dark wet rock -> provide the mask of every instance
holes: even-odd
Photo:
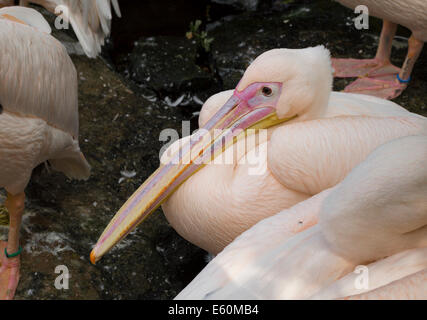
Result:
[[[214,75],[208,67],[203,67],[198,64],[200,57],[199,48],[195,40],[189,40],[184,37],[156,37],[143,39],[135,44],[135,48],[130,56],[130,77],[137,83],[144,87],[153,90],[162,100],[169,96],[172,105],[175,100],[181,97],[183,93],[198,94],[200,99],[205,99],[212,94],[218,89],[218,82]]]
[[[246,69],[253,60],[261,53],[269,49],[284,46],[287,42],[283,30],[283,23],[280,16],[264,15],[260,13],[246,13],[238,16],[225,18],[218,24],[212,24],[208,26],[209,36],[214,38],[212,45],[212,53],[215,60],[218,72],[223,81],[224,89],[231,89],[235,87]]]
[[[258,7],[260,3],[260,0],[212,0],[213,3],[215,3],[223,5],[229,5],[241,10],[244,9],[244,10],[255,11]]]

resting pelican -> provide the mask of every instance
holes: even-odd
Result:
[[[25,204],[25,189],[30,179],[32,171],[38,165],[48,161],[52,168],[62,172],[71,178],[84,179],[89,177],[90,167],[79,148],[78,137],[79,122],[78,117],[77,74],[73,64],[62,44],[49,35],[50,26],[36,10],[20,7],[0,8],[0,163],[0,187],[5,188],[7,192],[6,206],[10,216],[8,243],[0,242],[0,299],[12,299],[19,280],[20,253],[19,238],[19,231]]]
[[[427,157],[427,135],[401,137],[377,148],[360,164],[353,169],[344,180],[334,187],[260,222],[240,236],[211,261],[208,265],[176,298],[184,299],[333,299],[349,297],[353,299],[427,299],[427,168],[425,164]],[[360,267],[365,267],[366,283],[356,281],[361,277]],[[354,272],[359,265],[359,273]]]
[[[166,217],[181,236],[215,255],[239,235],[261,220],[336,185],[359,163],[379,145],[402,136],[417,134],[426,130],[427,122],[424,117],[410,113],[393,102],[364,95],[331,92],[332,76],[329,51],[322,46],[303,49],[275,49],[262,54],[248,68],[236,89],[213,97],[204,106],[200,116],[201,129],[191,136],[184,139],[179,152],[166,154],[159,169],[141,186],[123,206],[109,224],[91,253],[92,262],[96,261],[143,220],[157,207],[166,200],[163,207]],[[210,164],[201,169],[210,157],[220,154],[225,146],[242,131],[251,128],[270,128],[267,135],[259,134],[258,146],[243,152],[245,159],[239,151],[248,139],[239,139],[234,157],[244,162],[235,161],[231,164]],[[211,131],[216,139],[212,142],[210,138]],[[234,151],[229,147],[225,153]],[[177,144],[170,149],[179,149]]]
[[[117,0],[20,0],[20,5],[27,6],[30,2],[44,7],[51,12],[55,14],[63,14],[65,20],[67,16],[84,51],[89,58],[94,58],[101,53],[101,48],[104,43],[105,38],[110,36],[112,15],[111,6],[112,5],[117,16],[121,17],[120,7]],[[5,6],[13,6],[15,0],[0,0],[0,7]],[[64,8],[68,8],[68,15],[64,13]]]
[[[427,40],[427,1],[421,0],[409,0],[405,1],[395,0],[336,0],[342,4],[353,9],[357,6],[364,5],[368,7],[370,15],[383,19],[383,26],[375,59],[337,59],[333,60],[333,65],[336,77],[360,77],[344,89],[347,92],[352,92],[372,95],[388,99],[392,99],[400,95],[410,81],[413,68],[422,50],[424,44]],[[399,24],[411,30],[412,34],[408,41],[409,49],[404,63],[401,69],[391,64],[390,59],[392,47],[392,43],[398,24]]]

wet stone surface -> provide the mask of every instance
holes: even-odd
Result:
[[[245,9],[243,10],[255,11],[259,6],[261,1],[259,0],[214,0],[211,2],[223,5],[228,5],[240,10]]]
[[[210,72],[209,68],[200,66],[197,63],[199,57],[198,48],[195,40],[189,40],[184,37],[179,38],[175,37],[151,37],[135,43],[135,48],[130,57],[130,77],[141,87],[154,91],[157,96],[162,99],[168,98],[167,101],[171,101],[171,104],[182,96],[183,93],[192,94],[199,93],[199,98],[204,100],[216,92],[220,89],[219,85],[214,73]]]
[[[205,266],[205,252],[193,246],[179,236],[168,224],[160,210],[151,216],[95,266],[89,263],[89,252],[108,222],[124,202],[159,165],[159,151],[163,144],[158,137],[164,128],[172,128],[181,133],[181,120],[192,120],[193,130],[201,103],[212,92],[234,88],[246,68],[256,56],[267,50],[279,47],[300,48],[322,44],[329,48],[334,57],[370,58],[375,55],[381,24],[379,20],[371,18],[371,29],[362,31],[356,30],[352,24],[353,13],[334,1],[316,1],[280,2],[262,12],[246,12],[209,22],[207,28],[209,36],[214,38],[210,54],[209,67],[194,60],[196,47],[184,37],[159,37],[141,38],[133,49],[118,59],[110,59],[107,52],[104,59],[91,60],[82,56],[72,56],[79,76],[80,138],[81,147],[92,167],[92,177],[86,182],[71,181],[58,173],[50,173],[42,166],[36,170],[27,191],[27,207],[21,235],[23,248],[21,279],[16,299],[157,299],[172,298]],[[427,116],[427,54],[425,49],[416,65],[411,86],[395,101],[411,111]],[[55,268],[59,265],[67,266],[71,274],[69,290],[60,291],[55,288]],[[392,62],[399,66],[403,63],[407,48],[405,38],[394,42]],[[334,90],[341,90],[352,79],[335,79]],[[410,33],[402,28],[398,30],[399,36],[407,37]],[[67,33],[62,40],[70,42],[73,37]],[[149,46],[153,43],[162,48],[158,51]],[[7,229],[1,228],[0,233],[4,237]]]

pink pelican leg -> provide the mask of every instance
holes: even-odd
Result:
[[[346,87],[344,91],[372,95],[387,99],[393,99],[400,95],[407,86],[410,80],[411,74],[415,64],[422,50],[424,43],[413,36],[411,36],[408,42],[409,46],[408,53],[403,66],[398,73],[380,74],[374,73],[370,74],[366,77],[361,77]]]
[[[390,63],[390,58],[392,46],[392,41],[396,32],[397,24],[384,20],[378,48],[375,59],[332,59],[332,63],[334,70],[334,77],[358,77],[374,75],[378,75],[397,74],[400,69]]]
[[[380,41],[375,59],[333,59],[332,61],[335,72],[334,77],[358,77],[360,78],[353,82],[344,89],[345,92],[350,92],[371,95],[386,99],[392,99],[398,97],[406,88],[416,61],[421,53],[424,43],[412,35],[408,42],[408,53],[403,66],[401,69],[391,64],[390,59],[392,43],[393,38],[396,31],[397,25],[388,21],[384,20]]]
[[[9,238],[7,243],[5,242],[1,242],[0,247],[1,252],[0,281],[0,300],[9,300],[13,299],[19,280],[20,274],[19,270],[20,268],[20,259],[19,255],[15,256],[15,254],[20,252],[19,239],[19,232],[25,204],[25,193],[20,193],[16,195],[12,195],[8,193],[8,196],[6,202],[6,206],[9,212],[10,218]],[[9,257],[5,256],[7,251]]]

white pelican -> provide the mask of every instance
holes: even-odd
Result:
[[[377,146],[399,137],[426,132],[427,122],[424,117],[410,113],[393,102],[364,95],[331,92],[332,76],[329,51],[320,46],[306,49],[275,49],[262,54],[249,66],[235,91],[225,92],[209,100],[203,108],[200,118],[202,128],[191,137],[191,144],[183,142],[181,149],[161,165],[159,169],[144,183],[124,205],[109,224],[91,253],[91,261],[95,262],[169,197],[163,207],[166,217],[179,234],[196,245],[214,254],[218,253],[239,235],[261,220],[336,185]],[[257,147],[246,151],[246,163],[236,161],[231,164],[210,164],[201,169],[203,161],[223,151],[221,141],[230,142],[232,136],[248,128],[270,128],[270,134]],[[251,174],[252,165],[256,159],[263,169]],[[209,132],[216,134],[216,140],[212,143]],[[222,135],[213,130],[227,128]],[[236,159],[243,159],[242,154],[237,154]],[[245,144],[244,139],[236,144]]]
[[[397,0],[336,0],[342,4],[353,9],[357,6],[364,5],[369,9],[369,15],[383,19],[383,26],[375,59],[334,59],[333,62],[336,77],[360,77],[344,89],[347,92],[352,92],[372,95],[388,99],[392,99],[400,95],[410,81],[412,71],[417,60],[427,39],[427,1],[423,0],[409,0],[405,1]],[[391,64],[390,59],[392,47],[392,43],[398,24],[399,24],[411,30],[412,34],[408,42],[409,47],[405,61],[401,69]]]
[[[69,20],[78,39],[86,55],[91,58],[95,58],[101,52],[101,48],[104,43],[105,38],[110,35],[111,28],[112,12],[111,7],[112,5],[117,16],[121,17],[120,7],[117,0],[20,0],[20,5],[27,6],[30,2],[44,7],[51,12],[55,14],[63,14],[63,7],[68,8],[68,14]],[[0,7],[5,6],[13,6],[15,0],[0,0]],[[67,18],[66,13],[63,18]]]
[[[49,25],[39,13],[32,9],[17,7],[0,9],[0,163],[0,187],[5,188],[7,192],[6,206],[10,216],[8,243],[0,242],[0,299],[12,299],[19,280],[20,253],[19,232],[25,199],[24,191],[30,179],[33,168],[48,161],[52,168],[62,172],[71,178],[84,179],[89,177],[90,167],[79,148],[78,137],[79,127],[77,89],[77,74],[73,64],[62,44],[49,35],[50,29]]]
[[[176,298],[183,299],[332,299],[349,297],[353,299],[427,299],[427,168],[425,164],[427,157],[427,135],[402,137],[382,145],[370,154],[367,159],[353,169],[341,183],[311,198],[260,222],[240,236],[211,261],[208,265]],[[360,267],[365,268],[366,283],[356,281],[361,277]],[[359,265],[359,273],[354,272]],[[318,224],[309,228],[318,220]]]

